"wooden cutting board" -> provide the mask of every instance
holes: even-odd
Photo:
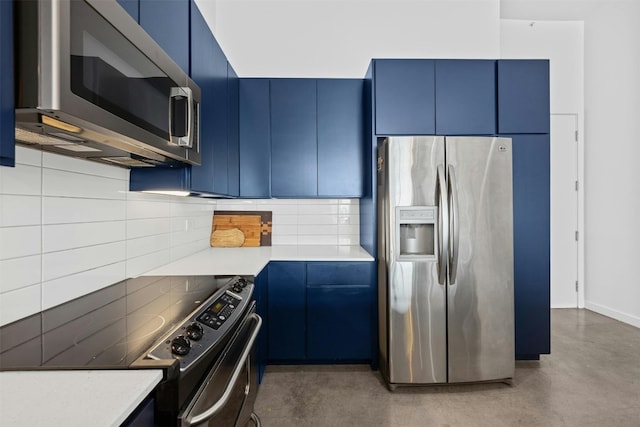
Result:
[[[272,226],[271,215],[271,211],[215,211],[213,217],[210,243],[212,247],[230,247],[230,245],[237,245],[239,238],[238,233],[229,234],[227,231],[237,229],[244,235],[244,240],[239,246],[246,247],[271,246],[271,230]],[[219,233],[225,231],[225,233]]]
[[[243,232],[237,228],[231,229],[217,229],[211,233],[210,243],[212,247],[242,247],[245,241],[245,237]]]

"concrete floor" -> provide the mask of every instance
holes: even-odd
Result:
[[[520,361],[516,363],[516,372],[512,387],[502,384],[399,388],[394,392],[389,392],[377,371],[371,371],[368,366],[355,365],[305,366],[268,366],[254,409],[261,419],[263,427],[420,426],[606,426],[640,427],[640,329],[585,310],[563,309],[552,311],[552,355],[542,356],[540,361]]]

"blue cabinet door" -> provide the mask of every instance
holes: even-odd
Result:
[[[550,101],[549,60],[499,60],[497,65],[498,81],[498,133],[550,133]]]
[[[377,347],[373,341],[374,310],[373,299],[373,263],[367,262],[308,262],[307,267],[307,358],[311,361],[372,361],[372,350]]]
[[[14,166],[15,162],[15,121],[13,51],[13,2],[9,1],[0,1],[0,165],[5,166]]]
[[[308,331],[307,358],[311,361],[356,361],[371,360],[371,311],[370,288],[362,286],[316,286],[307,288],[307,325]]]
[[[145,30],[162,48],[185,72],[189,73],[189,34],[190,0],[165,0],[161,1],[153,0],[139,0],[139,23]]]
[[[496,63],[492,60],[435,60],[435,67],[435,133],[442,135],[492,135],[496,133]]]
[[[540,354],[548,354],[550,350],[550,164],[549,135],[511,135],[513,143],[513,179],[514,241],[515,339],[516,357],[523,359],[538,359]]]
[[[268,266],[268,275],[269,281],[267,298],[268,302],[268,360],[276,362],[302,360],[306,357],[306,312],[305,262],[270,262]]]
[[[359,79],[319,79],[317,83],[317,140],[318,170],[318,197],[361,197],[363,193],[364,155],[364,106],[363,101],[364,81]]]
[[[409,59],[391,60],[375,60],[374,64],[375,108],[375,134],[380,135],[431,135],[435,133],[435,66],[433,60],[417,60]]]
[[[129,14],[136,22],[139,22],[139,6],[140,0],[117,0],[117,1]]]
[[[227,99],[227,61],[224,54],[200,12],[194,3],[191,8],[191,76],[201,89],[200,120],[201,144],[201,166],[192,166],[191,171],[191,183],[193,191],[226,195],[228,191],[228,164],[227,119],[228,108]]]
[[[271,79],[271,160],[272,174],[271,189],[273,197],[317,197],[317,148],[316,125],[316,79]]]
[[[228,153],[228,189],[227,194],[235,197],[239,196],[240,169],[239,158],[240,155],[239,150],[239,80],[237,74],[231,65],[227,60],[227,116],[228,122],[227,131]]]
[[[268,315],[267,297],[268,285],[268,267],[265,267],[254,279],[254,296],[256,303],[256,313],[261,316],[263,323],[256,341],[256,355],[258,383],[261,383],[267,363],[268,353],[268,326],[269,322]]]
[[[252,198],[269,198],[271,194],[271,169],[270,104],[270,84],[268,79],[241,78],[239,84],[240,132],[240,196]]]

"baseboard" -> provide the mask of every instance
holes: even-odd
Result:
[[[585,301],[585,308],[598,313],[612,318],[639,328],[640,328],[640,317],[635,316],[624,313],[589,301]]]

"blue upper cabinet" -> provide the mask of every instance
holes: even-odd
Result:
[[[191,76],[201,89],[200,123],[201,139],[201,153],[202,157],[201,166],[192,166],[191,188],[196,192],[213,193],[223,195],[228,195],[228,145],[227,136],[228,126],[227,77],[228,71],[226,58],[203,17],[194,3],[191,12]]]
[[[401,59],[403,60],[375,60],[374,66],[375,102],[375,131],[377,135],[429,135],[435,133],[435,64],[434,60]]]
[[[271,194],[271,162],[270,97],[270,81],[265,79],[242,78],[239,83],[240,131],[240,196],[251,198],[269,198]]]
[[[271,132],[272,196],[277,197],[315,197],[317,193],[317,147],[316,124],[316,79],[272,79],[271,84]]]
[[[550,121],[549,60],[499,60],[497,69],[498,77],[498,132],[502,134],[513,133],[550,133]]]
[[[363,193],[363,182],[364,116],[363,105],[364,81],[359,79],[319,79],[317,83],[317,129],[318,181],[318,197],[360,197]]]
[[[185,72],[189,73],[189,34],[190,0],[164,0],[160,1],[154,0],[139,0],[139,23],[145,30],[163,49]],[[129,12],[129,8],[125,5],[125,9]]]
[[[15,118],[13,60],[13,2],[9,1],[0,1],[0,165],[5,166],[14,166],[15,162]]]
[[[229,62],[227,60],[227,131],[228,153],[228,188],[227,195],[239,197],[240,189],[239,139],[239,80],[237,74]]]
[[[435,133],[441,135],[492,135],[496,133],[496,62],[492,60],[435,60],[435,106],[436,118]]]
[[[117,0],[118,3],[129,13],[136,22],[139,22],[139,8],[140,0]]]

